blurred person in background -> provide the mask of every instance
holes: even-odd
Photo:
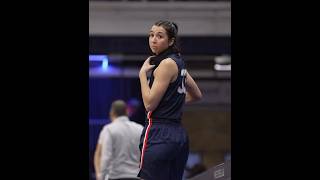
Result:
[[[111,108],[109,115],[111,120],[110,124],[105,125],[100,133],[94,157],[94,163],[96,175],[96,180],[133,180],[138,179],[136,175],[139,171],[139,160],[140,154],[139,147],[139,141],[143,128],[143,126],[129,120],[127,112],[127,107],[125,102],[121,100],[117,100],[112,103]]]
[[[127,102],[127,110],[129,119],[132,121],[142,125],[143,127],[145,124],[145,112],[143,107],[142,106],[140,101],[135,97],[131,97]]]

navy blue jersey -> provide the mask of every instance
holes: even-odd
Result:
[[[186,71],[184,62],[181,57],[176,53],[168,55],[166,55],[168,56],[162,59],[169,58],[170,58],[176,62],[178,69],[178,74],[177,79],[173,82],[170,83],[165,93],[160,102],[154,111],[152,111],[151,118],[154,120],[162,120],[160,119],[176,122],[181,122],[182,113],[183,109],[183,106],[185,102],[186,91],[185,86]],[[154,79],[153,73],[156,68],[154,68],[151,73],[151,75],[148,79],[149,83],[149,86],[151,89]]]

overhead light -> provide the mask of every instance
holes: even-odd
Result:
[[[214,70],[219,71],[231,71],[231,56],[227,55],[223,55],[219,56],[216,56],[214,59],[215,63],[214,66]]]
[[[227,65],[225,65],[215,64],[214,67],[215,70],[220,71],[231,71],[231,64]]]
[[[215,64],[218,64],[222,65],[231,64],[231,56],[227,55],[220,55],[222,56],[217,56],[214,58]]]
[[[105,70],[108,68],[108,58],[104,58],[106,59],[103,59],[102,64],[102,69]]]
[[[103,70],[107,70],[109,66],[109,60],[107,55],[89,55],[89,61],[94,61],[101,62],[101,69]]]
[[[104,59],[108,59],[108,56],[106,55],[89,55],[89,61],[103,61]]]

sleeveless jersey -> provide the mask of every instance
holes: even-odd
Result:
[[[160,102],[154,111],[152,111],[151,117],[153,120],[157,120],[161,121],[162,120],[171,121],[179,123],[181,122],[182,112],[183,110],[183,106],[185,102],[186,91],[185,87],[186,71],[184,62],[181,57],[176,53],[168,55],[167,54],[167,58],[170,58],[176,62],[178,69],[178,74],[177,79],[173,82],[170,83],[167,89]],[[156,68],[154,68],[151,73],[151,75],[148,79],[150,89],[151,88],[153,83],[154,79],[153,73]]]

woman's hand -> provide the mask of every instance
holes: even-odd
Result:
[[[151,56],[147,58],[142,66],[140,70],[139,75],[144,74],[145,74],[151,70],[155,65],[150,65],[150,58],[155,56]]]

